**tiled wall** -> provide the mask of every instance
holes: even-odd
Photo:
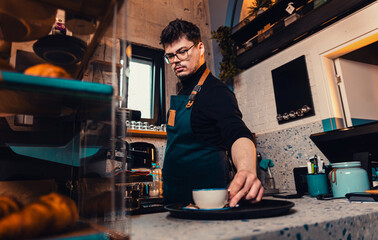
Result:
[[[275,165],[271,169],[277,188],[281,190],[286,189],[295,189],[293,173],[293,168],[298,167],[306,167],[306,161],[309,157],[317,155],[325,160],[328,165],[328,160],[324,157],[318,148],[313,143],[309,136],[314,133],[322,132],[323,130],[321,121],[311,123],[281,130],[274,132],[259,134],[256,135],[257,139],[257,152],[261,153],[263,159],[271,159]]]

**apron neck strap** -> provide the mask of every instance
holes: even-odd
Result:
[[[200,79],[197,84],[193,89],[189,97],[189,100],[186,106],[187,109],[191,108],[192,104],[193,105],[196,95],[200,92],[201,88],[201,87],[206,79],[210,72],[208,68],[206,68]]]

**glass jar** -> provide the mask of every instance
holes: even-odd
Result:
[[[160,166],[155,163],[153,163],[152,166],[152,171],[151,173],[153,177],[153,183],[149,185],[149,193],[150,197],[157,197],[161,195],[162,193],[162,172]]]
[[[367,172],[361,168],[361,164],[358,160],[353,162],[345,162],[335,163],[331,164],[333,168],[328,177],[330,181],[334,198],[338,198],[345,197],[346,193],[359,192],[364,192],[369,189],[369,182]]]

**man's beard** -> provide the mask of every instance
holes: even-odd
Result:
[[[183,82],[190,78],[194,75],[194,72],[186,74],[185,74],[178,76],[176,73],[176,75],[180,80],[181,81]]]
[[[177,74],[175,71],[175,75],[182,81],[184,81],[188,79],[195,74],[196,71],[198,70],[199,66],[197,66],[194,71],[187,73],[186,73],[182,75],[178,75],[179,73]],[[186,66],[182,65],[176,65],[176,67],[179,66],[185,67],[183,68],[186,69]]]
[[[186,74],[178,75],[176,73],[176,75],[180,80],[184,80],[192,76],[194,73],[184,73]]]

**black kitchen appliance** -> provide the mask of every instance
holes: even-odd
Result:
[[[148,174],[150,170],[152,170],[154,165],[156,164],[156,148],[153,144],[145,142],[132,142],[127,144],[127,174],[125,188],[128,189],[132,188],[135,195],[132,199],[134,206],[133,208],[127,209],[127,213],[131,215],[137,215],[144,214],[161,212],[165,211],[163,198],[161,195],[157,196],[153,196],[149,195],[150,185],[154,180],[152,174]],[[116,176],[115,180],[118,185],[121,184],[120,179]]]
[[[150,143],[144,142],[134,142],[128,144],[128,169],[139,168],[152,168],[152,163],[155,163],[156,159],[156,149],[154,145]]]

